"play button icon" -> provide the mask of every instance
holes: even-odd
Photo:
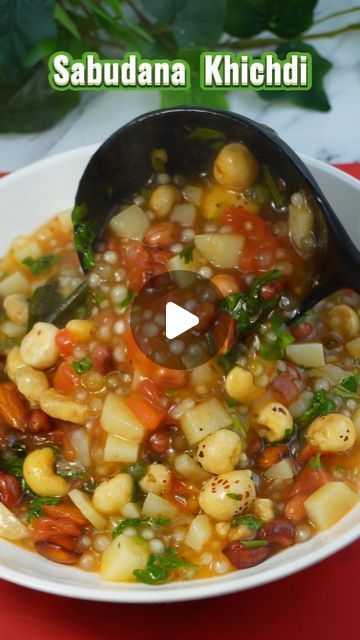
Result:
[[[146,357],[161,367],[179,370],[184,369],[191,369],[204,363],[215,357],[223,347],[229,334],[230,317],[221,306],[222,296],[218,289],[211,281],[195,272],[176,270],[178,271],[165,272],[151,278],[133,300],[130,315],[130,326],[133,337],[138,347]]]
[[[166,337],[170,340],[176,338],[199,324],[199,317],[173,302],[168,302],[166,305],[166,318],[165,331]]]

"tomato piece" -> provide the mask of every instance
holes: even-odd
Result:
[[[287,406],[293,403],[298,397],[300,393],[299,389],[291,377],[285,374],[281,374],[275,378],[272,384],[272,390],[277,400],[281,402]]]
[[[305,464],[307,462],[314,456],[318,453],[319,450],[317,448],[310,444],[306,444],[304,447],[297,456],[296,458],[296,462],[301,465]]]
[[[138,368],[143,375],[152,379],[160,388],[180,388],[186,385],[188,378],[188,373],[184,370],[174,370],[161,367],[153,362],[143,354],[137,345],[130,330],[125,333],[124,339],[128,348],[129,360],[133,367]]]
[[[155,430],[166,415],[166,410],[155,406],[138,393],[132,392],[126,397],[125,402],[128,407],[142,423],[146,429]]]
[[[53,385],[55,389],[61,393],[66,394],[71,394],[74,390],[80,383],[80,380],[75,371],[71,363],[67,361],[63,361],[57,368],[54,375],[53,380]]]
[[[66,329],[61,329],[57,334],[55,338],[55,342],[57,346],[59,353],[60,357],[67,357],[72,355],[75,347],[76,343],[70,332]]]
[[[143,396],[151,403],[158,406],[161,399],[167,399],[162,395],[160,390],[153,380],[147,378],[143,380],[138,384],[137,391]]]

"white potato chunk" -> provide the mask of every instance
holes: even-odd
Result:
[[[145,499],[142,509],[142,515],[146,517],[151,517],[156,518],[163,517],[173,519],[177,516],[178,512],[177,508],[162,497],[157,495],[153,493],[149,493]]]
[[[197,206],[200,206],[203,195],[203,190],[201,187],[193,185],[186,185],[183,190],[183,195],[186,200]]]
[[[230,426],[231,422],[231,417],[225,408],[217,398],[213,398],[197,405],[183,414],[180,419],[180,424],[185,435],[190,445],[194,445],[208,435],[220,429]]]
[[[183,453],[176,456],[174,462],[174,467],[177,473],[190,480],[194,481],[207,479],[209,476],[209,474],[203,470],[199,464],[187,453]]]
[[[143,239],[145,232],[150,225],[149,219],[144,211],[139,207],[135,205],[132,205],[127,208],[116,215],[110,221],[109,226],[114,233],[119,236],[125,236],[132,239],[141,241]]]
[[[210,233],[208,234],[200,234],[195,237],[195,246],[202,254],[206,259],[219,268],[229,269],[238,267],[239,257],[243,248],[244,242],[244,237],[238,234],[224,234]]]
[[[174,207],[172,212],[170,216],[170,221],[177,222],[184,226],[193,226],[196,216],[196,209],[194,205],[185,203],[183,204],[176,204]]]
[[[113,477],[100,483],[96,488],[93,495],[93,504],[96,510],[105,515],[113,515],[120,514],[124,506],[130,502],[133,490],[133,479],[128,473],[120,473]]]
[[[300,366],[307,368],[325,366],[324,346],[320,343],[300,343],[298,344],[294,343],[286,347],[286,355],[289,360]]]
[[[129,464],[137,461],[139,452],[139,444],[135,442],[125,439],[115,435],[109,434],[106,439],[103,457],[104,462],[121,462]]]
[[[355,358],[360,358],[360,337],[359,337],[350,341],[345,344],[345,347],[348,352],[352,356]]]
[[[102,412],[100,418],[100,425],[107,433],[119,436],[125,439],[138,443],[143,439],[145,432],[145,428],[141,422],[127,406],[123,397],[111,392],[107,396],[103,405]]]
[[[269,480],[286,480],[290,479],[294,477],[294,468],[292,462],[290,458],[286,458],[272,466],[264,472],[264,476]]]
[[[29,535],[26,527],[6,506],[2,503],[0,503],[0,537],[10,540],[20,540],[25,538]]]
[[[205,544],[210,538],[213,532],[213,528],[210,520],[208,516],[204,514],[200,514],[193,519],[188,530],[185,540],[185,542],[189,547],[198,552],[200,552]]]
[[[208,515],[218,521],[229,521],[240,514],[251,506],[256,496],[254,483],[252,479],[250,470],[236,470],[212,478],[205,483],[200,492],[199,497],[199,503],[202,510]]]
[[[121,534],[115,538],[109,546],[104,552],[101,559],[100,572],[102,579],[109,581],[136,581],[133,574],[134,570],[144,570],[146,566],[149,555],[149,550],[147,545],[137,537],[131,537]]]
[[[165,493],[170,481],[170,474],[168,468],[162,464],[157,464],[155,463],[148,466],[145,476],[139,481],[139,485],[141,489],[144,493],[153,493],[159,495]]]
[[[73,489],[68,494],[72,501],[79,510],[88,521],[93,525],[95,529],[100,530],[104,530],[108,527],[108,522],[106,518],[96,510],[92,503],[91,498],[87,494],[83,492],[78,489]]]
[[[336,523],[358,504],[359,498],[348,486],[341,482],[328,482],[308,497],[304,503],[306,513],[308,518],[317,529],[321,531],[330,527]]]

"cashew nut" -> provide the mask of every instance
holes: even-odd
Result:
[[[17,387],[21,394],[25,396],[25,398],[31,402],[39,402],[42,393],[49,387],[49,383],[47,377],[44,372],[35,369],[26,365],[19,368],[15,373],[14,380]]]
[[[7,356],[6,365],[6,372],[11,381],[15,382],[15,375],[17,371],[21,368],[25,366],[25,364],[20,355],[20,350],[18,346],[14,346],[10,351]]]
[[[345,340],[350,340],[356,337],[360,331],[360,321],[358,316],[354,309],[349,306],[344,304],[336,305],[329,310],[326,316],[326,322],[329,328],[335,331],[344,337]]]
[[[68,485],[64,478],[55,474],[53,467],[56,459],[54,451],[49,447],[37,449],[28,454],[25,459],[23,467],[23,473],[25,481],[33,492],[40,496],[60,497],[64,495],[68,492]]]
[[[278,402],[269,402],[261,407],[254,415],[254,427],[261,437],[263,437],[270,442],[275,442],[283,440],[287,433],[291,432],[293,425],[293,419],[288,409],[282,404]]]
[[[45,413],[51,417],[62,420],[71,422],[77,424],[83,424],[86,422],[88,415],[88,407],[85,405],[72,400],[59,393],[54,388],[49,388],[42,392],[39,401],[40,407]]]
[[[355,427],[351,419],[339,413],[332,413],[324,416],[317,417],[309,426],[306,436],[308,441],[313,445],[320,449],[320,451],[330,453],[342,453],[347,451],[354,445],[356,438],[356,432]]]

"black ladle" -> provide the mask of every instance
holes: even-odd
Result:
[[[175,109],[153,111],[137,118],[118,130],[104,142],[91,158],[80,181],[75,202],[85,213],[82,221],[97,226],[97,241],[103,236],[108,222],[121,205],[130,203],[134,194],[139,192],[148,181],[153,173],[151,158],[154,148],[165,148],[168,155],[166,170],[171,174],[180,174],[190,178],[210,171],[220,143],[240,141],[247,145],[261,164],[268,164],[273,174],[285,180],[288,195],[304,188],[314,214],[314,227],[315,249],[312,272],[299,304],[299,313],[303,313],[321,299],[341,288],[350,288],[360,293],[360,252],[352,241],[313,177],[303,162],[296,154],[274,131],[247,118],[233,113],[193,107],[182,107]],[[85,272],[89,269],[83,255],[80,251],[79,258]],[[213,130],[214,136],[203,130]]]

